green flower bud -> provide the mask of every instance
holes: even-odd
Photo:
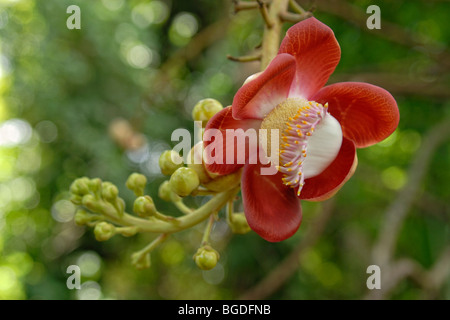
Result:
[[[171,188],[169,181],[164,181],[160,186],[158,192],[158,196],[163,200],[169,202],[173,201],[177,201],[180,199],[178,195],[175,194]]]
[[[101,191],[102,181],[102,180],[98,178],[94,178],[89,181],[89,189],[93,192],[97,194]]]
[[[87,177],[83,177],[75,180],[74,181],[71,185],[70,187],[70,191],[73,195],[82,196],[89,193],[89,185],[90,181]]]
[[[203,159],[202,155],[203,151],[203,142],[201,141],[195,145],[191,150],[188,156],[188,168],[190,168],[194,170],[197,174],[201,183],[203,184],[209,182],[211,179],[206,170],[203,163]]]
[[[248,223],[244,214],[240,213],[238,214],[233,214],[230,223],[229,221],[229,225],[233,233],[238,234],[245,234],[252,230],[251,229],[248,224]]]
[[[209,246],[206,246],[199,248],[193,258],[196,264],[200,269],[205,270],[210,270],[214,268],[216,266],[220,256],[218,252]]]
[[[98,202],[96,198],[92,194],[88,194],[82,197],[82,205],[86,207],[88,209],[95,212],[101,211],[101,207]]]
[[[151,262],[150,255],[149,253],[142,254],[141,252],[136,252],[138,253],[134,253],[131,258],[132,262],[132,264],[137,268],[135,269],[141,270],[149,268],[151,266]]]
[[[148,196],[142,196],[137,198],[134,203],[133,209],[135,213],[142,217],[147,217],[155,215],[157,211],[153,200],[150,196],[146,195]]]
[[[126,182],[126,185],[128,189],[132,190],[135,194],[137,196],[141,196],[144,194],[144,190],[147,182],[147,178],[144,175],[136,173],[132,173],[129,177]]]
[[[104,241],[108,240],[113,236],[115,235],[116,231],[114,225],[111,224],[106,222],[100,222],[95,226],[94,231],[94,233],[97,240],[98,241]]]
[[[168,176],[172,174],[179,168],[183,166],[183,160],[181,156],[176,151],[170,150],[165,150],[161,155],[159,159],[159,164],[161,171],[164,175],[168,175]]]
[[[117,197],[115,203],[115,207],[117,210],[120,217],[124,214],[125,208],[125,201],[121,198]]]
[[[180,196],[183,197],[188,195],[199,186],[200,182],[197,174],[194,170],[190,168],[183,167],[177,169],[172,175],[170,179],[170,186],[175,193]]]
[[[82,196],[76,195],[77,194],[73,194],[70,196],[70,200],[73,204],[77,205],[81,205],[82,203]]]
[[[86,211],[82,209],[78,209],[76,213],[74,219],[76,224],[80,226],[86,225],[88,222],[92,221],[95,216],[94,216]]]
[[[103,182],[102,185],[102,198],[109,202],[113,202],[117,199],[118,195],[119,192],[117,187],[113,184],[109,182]]]
[[[203,126],[205,126],[209,119],[210,119],[217,113],[223,109],[223,107],[221,103],[214,99],[208,98],[200,101],[194,106],[192,113],[192,117],[194,121],[202,121]]]

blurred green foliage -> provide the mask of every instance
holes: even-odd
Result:
[[[175,128],[183,127],[193,130],[190,113],[197,100],[212,97],[229,106],[235,92],[245,78],[258,70],[258,63],[239,64],[226,60],[226,54],[246,54],[261,43],[263,23],[256,10],[233,14],[229,1],[133,0],[0,0],[0,299],[234,299],[273,269],[301,240],[321,204],[303,203],[304,223],[295,236],[282,243],[268,243],[254,234],[232,236],[225,222],[219,221],[213,230],[212,241],[222,257],[217,267],[209,271],[200,271],[191,258],[201,242],[202,228],[195,228],[173,236],[152,254],[152,269],[137,271],[131,266],[130,255],[153,239],[154,235],[141,235],[131,238],[116,237],[104,243],[97,243],[91,230],[76,226],[73,221],[74,207],[67,199],[70,182],[79,176],[99,177],[123,187],[121,193],[131,207],[132,193],[123,186],[132,171],[144,172],[150,182],[147,192],[154,196],[158,208],[165,213],[176,209],[156,198],[157,190],[164,177],[159,173],[158,158],[162,151],[171,147],[170,135]],[[400,108],[401,120],[398,130],[383,143],[358,152],[360,166],[355,175],[337,195],[337,205],[331,220],[317,244],[304,253],[303,263],[291,280],[271,298],[284,299],[338,299],[361,298],[366,291],[366,269],[370,262],[370,249],[377,236],[387,207],[396,196],[396,191],[408,183],[407,168],[420,148],[424,133],[450,113],[450,102],[444,98],[430,97],[425,91],[412,94],[394,93]],[[437,150],[416,201],[402,229],[396,255],[410,256],[426,268],[430,267],[449,240],[450,147],[447,143]],[[340,18],[318,9],[315,15],[334,30],[342,49],[342,59],[335,73],[391,72],[414,80],[421,76],[421,72],[439,64],[426,52],[390,42]],[[383,18],[415,34],[444,45],[450,43],[449,4],[443,1],[403,1],[378,1]],[[137,149],[125,149],[111,137],[111,124],[118,118],[127,119],[134,130],[145,135],[145,142]],[[80,265],[82,272],[82,290],[68,290],[66,268],[72,264]],[[394,292],[394,299],[421,298],[420,288],[406,280]],[[81,7],[81,30],[68,30],[66,9],[71,3]],[[448,281],[439,294],[439,298],[450,299],[450,285]],[[371,1],[352,1],[363,13]],[[432,81],[436,75],[432,71],[423,76]],[[192,199],[190,205],[199,205],[201,200]]]

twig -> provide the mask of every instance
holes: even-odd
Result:
[[[294,0],[289,0],[289,5],[292,9],[294,11],[299,14],[303,14],[307,11],[305,10]]]
[[[398,259],[389,269],[389,273],[384,272],[382,278],[381,290],[373,290],[363,298],[367,300],[380,299],[386,296],[397,287],[400,282],[408,277],[414,280],[418,285],[424,289],[423,298],[433,299],[439,289],[443,285],[450,273],[450,246],[447,246],[443,251],[430,270],[424,270],[420,264],[411,259]]]
[[[227,55],[227,59],[238,62],[247,62],[260,61],[261,59],[261,54],[254,54],[256,55],[251,55],[236,57],[229,55]]]
[[[352,74],[334,74],[330,79],[330,83],[348,81],[361,81],[366,82],[383,87],[393,94],[397,94],[418,95],[427,96],[439,99],[444,98],[450,98],[450,90],[448,90],[449,84],[444,78],[437,78],[430,82],[421,81],[420,78],[427,75],[417,75],[413,78],[396,73],[354,73]]]
[[[234,8],[234,12],[236,13],[240,11],[256,9],[260,7],[259,3],[255,1],[243,1],[233,0]],[[268,4],[271,2],[269,1],[261,1],[267,4]]]
[[[299,14],[288,12],[284,12],[280,13],[280,19],[284,22],[289,22],[296,23],[306,19],[312,16],[312,13],[310,12],[305,12],[301,14]]]
[[[269,15],[267,7],[267,4],[261,0],[256,0],[259,6],[259,9],[262,16],[265,22],[267,28],[271,29],[275,23],[272,18]]]
[[[275,292],[282,287],[297,270],[302,258],[301,253],[306,249],[313,246],[324,231],[333,211],[335,202],[334,198],[330,199],[330,200],[323,202],[321,211],[311,224],[305,236],[293,251],[261,281],[253,287],[246,291],[240,298],[242,300],[248,300],[263,299],[271,296]]]

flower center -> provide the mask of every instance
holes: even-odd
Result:
[[[267,142],[262,145],[273,164],[278,164],[277,168],[279,172],[283,173],[283,183],[293,188],[299,187],[296,194],[300,195],[305,179],[318,175],[336,158],[342,143],[342,132],[339,122],[327,112],[328,104],[322,105],[316,102],[298,98],[289,98],[281,103],[266,116],[262,122],[261,129],[267,129]],[[278,140],[272,141],[273,128],[278,130]]]

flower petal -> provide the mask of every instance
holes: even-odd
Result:
[[[322,104],[328,102],[329,106],[329,112],[340,122],[344,136],[345,137],[355,142],[357,148],[367,147],[383,140],[389,136],[397,128],[399,121],[399,112],[396,101],[389,92],[379,87],[370,84],[357,82],[344,82],[327,86],[321,89],[312,99]]]
[[[308,140],[307,151],[307,156],[303,162],[303,174],[305,179],[316,176],[329,166],[334,160],[340,151],[342,143],[342,131],[339,123],[331,114],[327,113],[323,119],[316,128]]]
[[[335,37],[333,32],[330,28],[313,17],[311,17],[292,26],[287,32],[286,36],[282,42],[278,54],[287,53],[295,57],[296,61],[296,71],[295,80],[292,84],[290,95],[308,99],[324,86],[335,69],[340,59],[341,54],[340,47]]]
[[[205,149],[204,156],[205,165],[208,171],[220,174],[228,174],[237,170],[247,163],[250,157],[258,152],[258,147],[257,134],[261,124],[261,120],[248,119],[244,120],[235,120],[232,116],[232,108],[230,106],[222,110],[209,120],[203,136]],[[232,133],[236,134],[240,138],[235,138]],[[245,132],[253,137],[246,137]],[[234,131],[241,128],[244,131]],[[226,131],[232,129],[227,133]]]
[[[343,138],[342,145],[340,150],[335,160],[320,174],[314,177],[305,180],[305,183],[300,194],[300,199],[312,201],[323,201],[333,196],[345,183],[353,174],[357,165],[357,161],[355,144],[350,140]]]
[[[261,169],[263,166],[259,164],[251,164],[244,167],[242,179],[242,191],[244,210],[246,217],[250,227],[263,238],[271,242],[276,242],[284,240],[290,237],[296,232],[300,225],[302,218],[300,201],[296,196],[293,189],[282,184],[282,174],[278,172],[274,175],[261,175]]]
[[[289,90],[295,73],[295,59],[291,56],[287,54],[278,54],[272,61],[263,73],[259,75],[253,80],[246,83],[238,90],[233,100],[232,109],[233,107],[233,117],[236,119],[263,119],[271,110],[288,97]]]

